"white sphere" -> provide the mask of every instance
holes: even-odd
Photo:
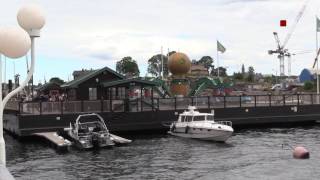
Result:
[[[24,56],[29,50],[31,46],[31,40],[29,35],[26,31],[21,28],[17,27],[9,27],[7,28],[3,28],[0,32],[0,43],[1,41],[0,49],[0,53],[1,53],[8,57],[13,58],[18,58]]]
[[[25,5],[27,6],[23,6],[18,12],[17,17],[18,22],[21,27],[27,31],[29,31],[33,29],[40,30],[45,24],[45,16],[42,10],[39,6],[35,5]]]

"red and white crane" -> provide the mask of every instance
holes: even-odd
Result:
[[[288,33],[285,38],[283,43],[282,45],[279,38],[277,32],[273,32],[274,37],[276,41],[277,47],[277,49],[275,50],[270,50],[267,52],[271,55],[274,54],[278,54],[278,58],[280,62],[280,75],[281,77],[285,76],[285,67],[284,63],[285,57],[288,57],[290,62],[291,55],[288,51],[289,50],[285,48],[293,34],[294,31],[297,25],[304,13],[308,3],[311,0],[306,0],[303,5],[296,18]],[[288,67],[290,70],[291,71],[291,67]],[[292,63],[288,63],[290,64]]]

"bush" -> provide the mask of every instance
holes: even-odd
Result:
[[[314,85],[313,84],[312,82],[308,81],[307,80],[304,84],[304,90],[308,90],[306,91],[311,90],[312,90]]]

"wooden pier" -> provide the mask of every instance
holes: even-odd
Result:
[[[4,128],[11,133],[19,136],[30,136],[36,133],[63,131],[64,127],[69,127],[70,122],[74,122],[78,115],[86,113],[97,113],[101,115],[110,131],[119,133],[124,132],[135,132],[139,131],[143,133],[159,131],[165,132],[169,129],[163,124],[169,124],[177,119],[177,115],[187,109],[189,105],[196,106],[200,112],[208,112],[215,111],[215,119],[218,121],[231,121],[236,129],[244,127],[265,126],[275,124],[283,124],[289,126],[293,124],[305,125],[314,123],[320,119],[320,104],[318,100],[320,96],[313,94],[292,94],[290,95],[262,95],[230,96],[190,97],[178,98],[153,98],[119,99],[87,101],[39,102],[17,102],[11,101],[6,108],[4,115]]]

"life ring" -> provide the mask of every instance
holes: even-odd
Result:
[[[187,134],[189,130],[189,126],[186,126],[185,133]]]

